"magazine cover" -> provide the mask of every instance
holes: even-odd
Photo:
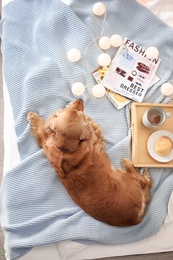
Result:
[[[129,39],[125,38],[123,44],[119,48],[115,56],[101,83],[105,87],[110,90],[119,94],[129,99],[133,100],[137,102],[142,102],[143,99],[147,90],[151,84],[157,69],[160,63],[160,59],[159,58],[152,60],[146,58],[145,50],[138,45],[133,42]]]

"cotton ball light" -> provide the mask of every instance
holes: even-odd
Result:
[[[110,41],[111,41],[111,45],[116,48],[120,46],[122,44],[123,40],[121,36],[117,34],[113,35],[112,34]]]
[[[108,54],[104,53],[103,53],[99,55],[98,60],[99,65],[105,67],[109,66],[111,62],[111,58]]]
[[[146,52],[146,57],[149,59],[154,59],[158,58],[159,54],[159,52],[157,48],[155,47],[149,47],[149,49],[148,47],[146,51],[145,54]]]
[[[72,62],[76,62],[80,60],[81,56],[81,54],[79,50],[75,48],[72,48],[68,51],[67,56],[68,60]]]
[[[95,4],[94,3],[93,9],[93,13],[98,16],[101,16],[105,13],[106,9],[105,5],[103,3],[99,2]]]
[[[92,92],[93,96],[97,97],[95,98],[100,98],[104,96],[106,92],[106,90],[103,85],[99,84],[97,84],[92,88]]]
[[[75,96],[79,96],[83,95],[85,91],[85,87],[83,83],[79,82],[77,82],[73,84],[71,88],[72,92]]]
[[[173,94],[173,85],[171,83],[167,82],[168,83],[164,83],[161,87],[161,93],[166,96],[169,96]]]
[[[99,45],[101,49],[106,50],[110,48],[111,46],[111,42],[109,37],[104,36],[100,38],[99,41]]]

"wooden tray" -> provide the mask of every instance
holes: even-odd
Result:
[[[137,103],[133,102],[131,106],[131,115],[132,137],[132,160],[136,168],[137,167],[160,167],[169,168],[173,167],[173,160],[170,161],[166,163],[156,161],[156,160],[152,158],[148,152],[147,147],[147,142],[150,135],[154,132],[158,130],[166,130],[172,133],[173,133],[173,104],[167,104],[145,103]],[[142,121],[142,117],[146,110],[153,106],[157,106],[163,108],[165,112],[167,112],[171,113],[171,117],[167,119],[163,125],[158,127],[154,129],[148,129],[143,125]]]

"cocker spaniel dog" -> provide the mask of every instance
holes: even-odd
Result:
[[[37,114],[33,112],[28,112],[28,119],[32,128],[32,132],[36,139],[39,146],[44,149],[45,154],[64,186],[75,203],[79,205],[83,210],[94,218],[113,226],[126,226],[135,225],[141,222],[146,206],[150,199],[150,191],[152,184],[151,178],[146,169],[142,175],[134,167],[133,163],[127,159],[122,159],[123,170],[114,168],[109,159],[104,149],[105,144],[103,134],[101,128],[89,117],[84,114],[84,102],[79,98],[64,108],[52,114],[46,122]]]

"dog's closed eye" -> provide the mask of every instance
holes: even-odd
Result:
[[[83,142],[84,141],[86,140],[83,138],[81,139],[79,139],[79,144]]]

